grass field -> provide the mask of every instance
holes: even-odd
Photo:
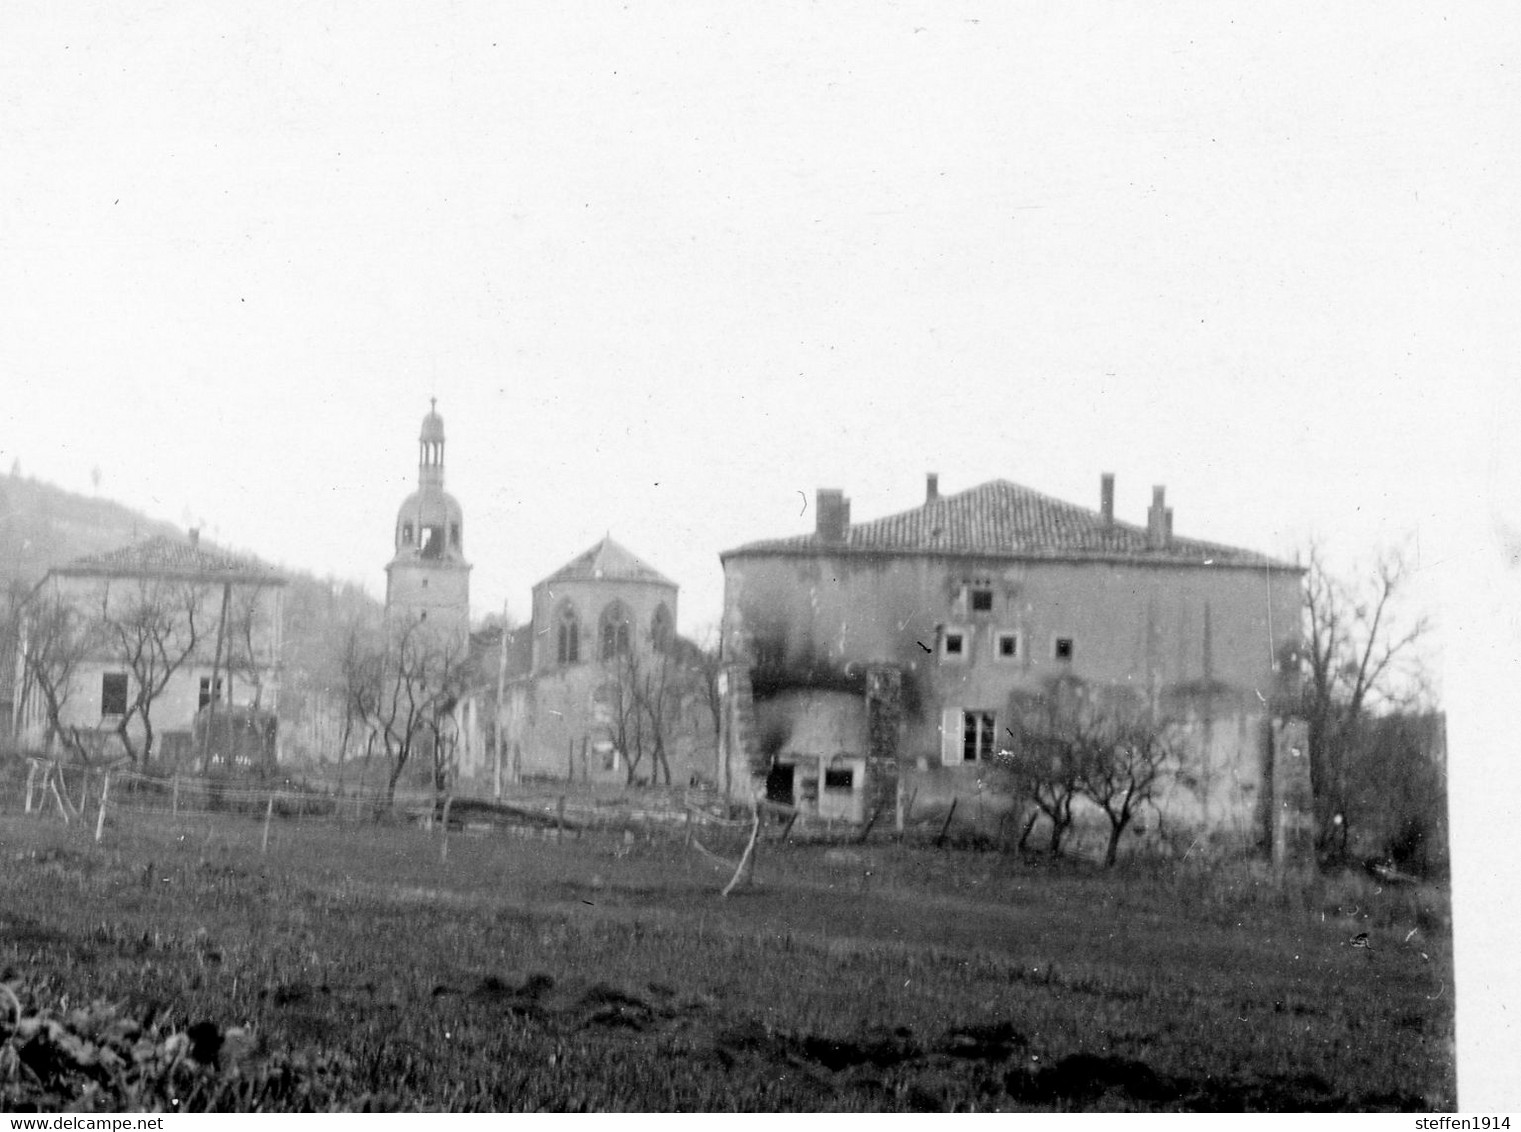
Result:
[[[724,872],[678,840],[630,842],[612,833],[553,841],[496,834],[452,835],[444,862],[438,836],[410,826],[275,821],[267,854],[260,854],[261,823],[240,817],[122,816],[97,844],[54,820],[0,816],[0,975],[17,997],[0,996],[0,1108],[880,1110],[1019,1109],[1450,1109],[1455,1102],[1450,922],[1441,890],[1385,889],[1354,875],[1284,889],[1243,865],[1132,866],[1111,871],[1004,855],[895,847],[765,847],[753,885],[722,901]]]

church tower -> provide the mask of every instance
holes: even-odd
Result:
[[[444,491],[444,424],[436,409],[436,397],[423,421],[419,441],[419,486],[401,505],[395,525],[393,557],[387,566],[386,610],[388,619],[405,618],[426,621],[429,631],[445,637],[463,649],[468,645],[469,621],[468,577],[471,568],[464,558],[462,509],[456,499]]]

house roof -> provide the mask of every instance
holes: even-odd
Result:
[[[166,536],[155,536],[115,550],[80,558],[55,569],[54,573],[67,576],[169,577],[218,581],[283,585],[286,579],[273,569],[254,559],[207,549],[196,543]]]
[[[676,584],[609,537],[606,537],[595,545],[571,560],[539,583],[573,580],[614,580],[646,582],[676,588]]]
[[[1172,537],[1163,549],[1149,546],[1147,528],[1115,520],[1106,524],[1101,513],[1050,497],[1006,480],[994,480],[900,513],[849,526],[843,542],[829,542],[816,533],[750,543],[722,553],[720,559],[750,555],[895,554],[1029,559],[1117,561],[1199,565],[1296,567],[1254,551],[1193,539]]]

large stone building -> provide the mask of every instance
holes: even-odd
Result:
[[[462,507],[444,488],[445,424],[436,410],[436,399],[423,419],[419,440],[419,480],[417,490],[408,495],[398,510],[393,534],[394,554],[387,566],[386,613],[393,626],[405,622],[426,622],[427,631],[441,642],[463,653],[469,638],[469,566],[464,557],[464,532]]]
[[[17,734],[23,748],[110,758],[130,753],[145,767],[215,765],[219,762],[272,762],[278,757],[273,719],[279,699],[283,576],[257,562],[203,548],[194,531],[188,541],[159,536],[104,554],[86,557],[50,571],[29,597],[26,632],[17,669]]]
[[[501,776],[508,780],[555,779],[614,784],[637,782],[682,784],[694,777],[715,777],[716,729],[700,683],[694,647],[676,634],[678,586],[608,536],[533,586],[530,623],[499,644]],[[485,731],[496,698],[485,657],[480,658],[481,686],[463,705],[462,772],[496,779],[494,736]]]
[[[1016,704],[1061,675],[1099,686],[1135,688],[1187,724],[1193,766],[1170,784],[1162,806],[1171,819],[1237,842],[1262,845],[1271,835],[1275,765],[1295,753],[1274,748],[1274,707],[1296,670],[1301,614],[1301,568],[1254,552],[1177,536],[1160,486],[1143,525],[1121,522],[1114,514],[1113,476],[1102,477],[1099,510],[1075,506],[1001,480],[943,497],[932,474],[922,504],[900,514],[852,525],[848,502],[838,490],[819,490],[813,533],[744,545],[721,554],[725,578],[723,641],[728,700],[725,764],[735,783],[764,772],[767,793],[811,813],[861,820],[874,805],[872,782],[904,768],[903,791],[924,802],[982,798],[994,755],[1009,744]],[[892,767],[873,759],[873,747],[896,748]]]

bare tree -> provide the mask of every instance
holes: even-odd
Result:
[[[1050,679],[1038,694],[1011,696],[1015,749],[1000,752],[997,765],[1016,797],[1022,797],[1033,807],[1020,840],[1021,847],[1041,814],[1051,823],[1050,852],[1057,855],[1073,823],[1073,805],[1084,798],[1103,812],[1109,824],[1104,860],[1107,867],[1115,863],[1123,835],[1171,775],[1180,773],[1182,732],[1130,688],[1094,686],[1070,676]]]
[[[346,626],[340,664],[343,721],[338,759],[340,788],[342,783],[346,756],[355,731],[363,728],[379,698],[380,674],[378,666],[370,664],[370,655],[374,649],[368,629],[357,617]],[[373,732],[367,738],[365,771],[368,767],[368,759],[373,750]]]
[[[1143,808],[1154,803],[1155,795],[1169,774],[1176,773],[1182,764],[1179,755],[1181,735],[1171,722],[1157,715],[1150,707],[1129,697],[1115,697],[1099,709],[1089,735],[1089,747],[1083,760],[1081,792],[1104,812],[1111,826],[1105,852],[1105,866],[1115,865],[1121,838]]]
[[[606,686],[615,743],[628,760],[628,783],[633,783],[646,754],[650,758],[650,782],[671,785],[673,778],[669,758],[670,748],[697,700],[706,700],[710,692],[721,711],[721,704],[716,699],[716,678],[710,678],[706,668],[706,653],[693,643],[674,634],[660,646],[642,652],[624,648],[603,663],[609,672]]]
[[[687,690],[686,676],[670,647],[652,654],[639,687],[638,701],[647,721],[651,740],[652,785],[658,773],[663,775],[666,786],[672,784],[672,776],[668,756],[667,745],[679,723]]]
[[[1398,550],[1381,551],[1367,576],[1348,583],[1331,575],[1318,548],[1312,548],[1305,583],[1305,636],[1304,679],[1300,708],[1308,722],[1312,780],[1321,852],[1339,861],[1347,858],[1355,824],[1360,818],[1353,793],[1353,765],[1369,720],[1374,714],[1410,708],[1427,694],[1419,658],[1419,644],[1431,628],[1428,617],[1407,617],[1401,607],[1410,579],[1410,566]]]
[[[659,724],[659,717],[652,717],[647,704],[649,675],[645,661],[632,650],[625,649],[603,663],[608,675],[604,688],[613,734],[613,743],[625,760],[627,782],[633,785],[646,754],[651,752],[655,745],[651,728]],[[655,781],[659,771],[659,759],[652,759],[651,781]],[[660,744],[663,758],[663,735]]]
[[[710,629],[694,647],[693,666],[697,694],[693,697],[695,711],[705,712],[711,726],[716,760],[718,739],[722,729],[723,697],[720,691],[720,676],[722,669],[721,649],[717,632]],[[715,762],[713,784],[717,785],[720,775]]]
[[[283,724],[309,724],[312,753],[331,758],[330,744],[336,746],[340,772],[357,745],[363,747],[365,735],[356,725],[346,694],[345,656],[358,631],[363,638],[377,631],[382,608],[355,585],[330,578],[322,582],[297,576],[291,579],[281,599],[284,609],[280,654],[281,666],[279,709]]]
[[[260,584],[245,584],[232,589],[225,628],[226,642],[223,664],[229,683],[229,701],[232,680],[240,679],[254,686],[250,706],[256,710],[262,708],[268,667],[258,659],[262,643],[258,638],[265,619],[264,607],[269,588]]]
[[[15,623],[19,626],[18,639],[21,679],[20,704],[39,696],[46,719],[47,748],[51,757],[59,743],[82,761],[89,761],[90,753],[80,736],[80,728],[64,722],[80,664],[99,646],[101,635],[99,624],[50,586],[40,587],[16,605]]]
[[[127,709],[118,722],[116,731],[128,756],[141,765],[147,765],[153,758],[155,735],[151,718],[152,706],[177,671],[193,656],[203,634],[205,589],[190,582],[166,578],[139,578],[125,584],[120,600],[113,601],[111,584],[102,587],[98,622],[113,654],[127,667],[130,676]],[[130,728],[135,717],[142,725],[141,746],[133,739]]]
[[[345,662],[346,696],[351,708],[371,732],[375,744],[386,755],[387,785],[381,809],[388,810],[394,802],[395,787],[415,754],[422,750],[431,761],[435,789],[441,792],[449,787],[445,779],[451,767],[454,735],[452,712],[463,690],[466,676],[464,647],[430,632],[420,619],[393,626],[378,641],[355,636]]]
[[[1013,795],[1030,803],[1032,808],[1019,842],[1021,849],[1041,814],[1050,822],[1049,852],[1057,856],[1073,822],[1073,805],[1081,794],[1093,726],[1083,703],[1087,688],[1073,678],[1053,678],[1037,696],[1011,696],[1014,749],[1000,751],[996,763]]]

